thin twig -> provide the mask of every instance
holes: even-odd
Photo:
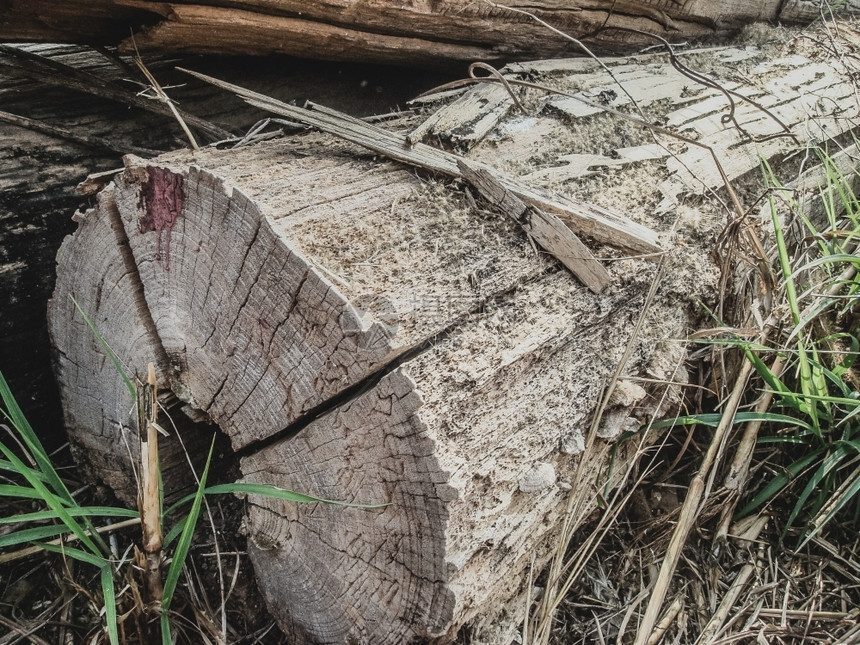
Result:
[[[213,538],[214,552],[218,573],[220,601],[221,635],[226,643],[227,618],[226,615],[226,597],[224,586],[224,575],[222,557],[222,553],[217,538],[218,533],[216,529],[212,512],[207,498],[204,494],[203,501]],[[166,414],[174,433],[180,445],[196,484],[200,486],[200,479],[197,473],[190,455],[179,431],[170,415]],[[208,607],[208,597],[206,597],[206,603]]]
[[[731,122],[744,137],[755,142],[761,142],[783,136],[792,138],[796,144],[800,145],[799,139],[784,122],[768,109],[752,99],[737,92],[729,89],[703,74],[683,64],[676,55],[674,48],[670,42],[658,34],[631,28],[614,26],[608,28],[637,34],[652,38],[660,42],[667,50],[670,59],[670,63],[679,73],[695,82],[720,92],[725,96],[729,104],[729,112],[721,116],[721,122],[725,124]],[[749,103],[775,121],[784,132],[758,137],[752,137],[739,123],[735,115],[736,106],[733,96]]]
[[[497,69],[490,65],[482,62],[474,62],[469,66],[468,73],[471,78],[477,80],[482,80],[474,74],[476,69],[482,69],[486,71],[500,83],[501,83],[519,110],[525,115],[530,116],[531,114],[523,105],[514,92],[507,80]]]
[[[0,624],[13,632],[18,634],[21,639],[27,639],[34,645],[52,645],[45,640],[34,633],[46,625],[40,621],[34,621],[35,625],[28,627],[24,627],[0,614]]]
[[[552,32],[566,40],[574,44],[589,57],[597,62],[600,67],[604,70],[621,90],[629,99],[644,120],[644,115],[638,103],[621,82],[617,78],[610,68],[598,57],[580,40],[562,31],[551,25],[533,13],[519,8],[512,7],[494,2],[490,0],[482,0],[487,4],[495,8],[517,13],[528,17]]]
[[[173,102],[143,62],[137,48],[132,35],[132,43],[134,44],[135,52],[134,60],[139,69],[143,73],[156,95],[155,98],[168,106],[170,111],[181,127],[189,141],[193,150],[199,150],[199,146],[184,119]]]

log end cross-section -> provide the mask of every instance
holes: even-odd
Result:
[[[249,499],[250,551],[258,571],[261,588],[276,618],[295,634],[313,633],[318,642],[406,643],[445,635],[451,626],[456,605],[455,591],[450,584],[452,564],[447,558],[448,505],[457,493],[447,482],[449,475],[438,463],[435,446],[417,412],[423,403],[411,379],[395,370],[370,391],[304,429],[300,435],[243,460],[242,468],[248,482],[270,482],[273,477],[294,488],[309,487],[319,495],[335,496],[359,503],[386,501],[389,505],[375,511],[324,505],[301,506],[259,496]]]

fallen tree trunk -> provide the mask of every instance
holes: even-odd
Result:
[[[592,482],[604,464],[609,443],[582,456],[588,419],[627,342],[653,266],[615,265],[614,280],[619,286],[598,297],[532,251],[526,239],[502,218],[469,210],[459,188],[424,184],[409,172],[337,149],[307,156],[307,142],[297,141],[227,153],[211,151],[144,162],[132,160],[119,182],[100,195],[100,202],[59,256],[63,274],[50,310],[68,419],[78,446],[98,473],[129,499],[135,494],[127,459],[127,392],[112,366],[93,346],[92,336],[67,296],[73,293],[114,350],[131,368],[153,358],[175,394],[229,435],[247,482],[272,484],[338,501],[391,504],[377,511],[288,504],[254,495],[249,499],[249,547],[264,595],[283,628],[301,642],[404,643],[420,638],[450,639],[476,613],[514,595],[533,551],[544,552],[568,491],[591,495],[570,479],[579,459],[587,458],[586,477]],[[626,414],[655,412],[648,390],[629,380],[624,387],[629,399],[605,430],[611,436],[642,421]],[[643,362],[631,367],[631,376],[649,373],[672,381],[682,348],[665,346],[658,352],[642,343]],[[151,227],[160,194],[176,221]],[[677,315],[670,335],[681,334]]]
[[[358,60],[410,65],[442,65],[457,62],[512,60],[580,54],[577,47],[522,12],[527,11],[558,29],[608,51],[623,51],[654,42],[647,36],[618,28],[638,30],[677,40],[730,33],[753,21],[803,22],[819,16],[822,2],[810,0],[765,0],[743,3],[667,3],[654,0],[587,0],[572,7],[552,0],[500,3],[451,0],[430,3],[382,1],[358,4],[347,0],[308,3],[304,0],[252,0],[198,3],[113,0],[91,0],[62,4],[47,0],[6,0],[0,27],[0,40],[119,44],[124,51],[133,51],[135,45],[142,51],[264,55],[274,53],[329,60]],[[858,7],[856,0],[840,4],[839,11],[855,11]]]
[[[643,228],[661,232],[662,261],[612,247],[622,240],[589,232],[593,254],[607,265],[609,285],[589,290],[550,257],[537,253],[518,225],[457,183],[424,176],[325,134],[310,134],[234,150],[172,153],[147,162],[133,157],[62,247],[50,320],[67,423],[77,451],[97,474],[128,499],[134,498],[132,400],[68,297],[73,295],[132,374],[155,361],[162,389],[171,390],[191,419],[215,425],[229,437],[246,481],[276,485],[329,499],[389,505],[375,510],[292,504],[256,495],[248,497],[248,549],[271,612],[296,642],[361,643],[451,642],[463,624],[476,624],[475,639],[499,643],[517,623],[517,598],[531,562],[541,567],[572,495],[583,518],[595,504],[595,485],[610,485],[636,454],[635,442],[612,443],[676,404],[685,378],[683,337],[698,323],[702,302],[713,308],[719,296],[712,246],[728,215],[719,205],[685,195],[717,191],[758,171],[760,155],[775,162],[795,146],[849,131],[857,111],[852,84],[837,64],[748,47],[696,54],[738,99],[733,122],[720,118],[727,105],[723,91],[695,85],[654,58],[606,61],[641,109],[666,108],[662,121],[685,132],[685,141],[661,135],[657,146],[651,130],[598,105],[622,109],[629,100],[590,60],[512,65],[508,73],[570,88],[573,98],[543,97],[531,89],[520,97],[534,114],[509,113],[514,100],[501,86],[480,86],[440,108],[428,121],[403,115],[375,137],[332,112],[270,106],[315,124],[410,163],[428,151],[417,140],[430,136],[469,149],[470,163],[484,163],[512,190],[531,185],[547,204],[589,198]],[[839,118],[808,119],[825,94]],[[594,418],[606,385],[615,389],[603,418]],[[721,166],[708,166],[708,157],[696,141],[715,150]]]

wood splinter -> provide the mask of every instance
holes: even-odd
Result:
[[[488,170],[471,166],[462,160],[458,160],[458,167],[462,177],[478,190],[481,195],[494,206],[519,223],[522,227],[538,244],[564,264],[588,289],[595,293],[602,291],[610,282],[610,277],[606,269],[591,253],[578,237],[560,218],[535,207],[528,206],[520,199],[504,187]]]
[[[143,553],[138,555],[139,563],[143,571],[144,595],[147,604],[160,603],[163,590],[161,575],[163,536],[161,526],[158,461],[158,442],[157,421],[158,411],[157,382],[154,365],[149,362],[147,370],[147,382],[138,389],[138,407],[141,471],[140,491],[138,503],[141,520]]]

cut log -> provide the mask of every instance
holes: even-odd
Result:
[[[262,590],[281,626],[300,642],[403,643],[426,637],[449,641],[463,624],[515,593],[535,550],[544,558],[585,443],[584,428],[627,342],[636,342],[642,359],[630,367],[630,378],[679,379],[682,347],[630,337],[654,265],[648,261],[618,261],[611,272],[614,285],[597,296],[534,251],[517,225],[501,214],[481,214],[467,207],[462,188],[424,183],[408,171],[327,146],[327,154],[309,154],[307,141],[277,143],[234,152],[205,151],[165,156],[152,163],[129,158],[126,171],[101,197],[58,257],[63,277],[50,307],[65,405],[78,448],[94,455],[90,463],[126,498],[135,493],[127,458],[132,431],[129,395],[68,299],[72,293],[132,371],[153,359],[173,393],[228,433],[247,481],[272,484],[330,499],[390,505],[378,511],[290,505],[255,495],[249,499],[249,546]],[[665,399],[630,381],[637,395],[605,431],[608,437],[638,426],[648,415],[678,399],[676,389]],[[671,303],[672,323],[652,332],[666,339],[682,335],[685,320]],[[587,456],[590,482],[604,464],[608,443]]]
[[[664,236],[661,264],[584,236],[608,271],[608,284],[594,294],[549,255],[537,254],[519,225],[461,182],[410,169],[327,134],[311,133],[234,150],[182,151],[147,161],[127,156],[125,170],[104,191],[61,250],[50,319],[67,422],[75,448],[121,495],[134,496],[132,400],[69,299],[73,295],[132,374],[155,362],[162,389],[184,402],[186,414],[218,426],[240,456],[244,480],[281,486],[328,499],[389,505],[375,510],[291,504],[256,495],[248,496],[248,549],[269,607],[281,627],[299,643],[448,643],[468,623],[477,642],[509,642],[527,569],[545,563],[565,509],[578,508],[577,523],[595,506],[594,485],[616,483],[606,472],[622,473],[636,453],[636,441],[613,442],[677,404],[685,379],[683,337],[718,296],[712,242],[724,229],[727,210],[700,197],[714,186],[709,175],[682,173],[654,148],[653,133],[613,112],[578,116],[530,89],[522,99],[537,110],[533,117],[508,112],[467,154],[526,188],[537,165],[557,171],[542,176],[540,195],[564,194],[573,204],[586,197]],[[726,177],[746,179],[758,172],[757,149],[775,159],[789,143],[751,140],[718,117],[715,89],[692,87],[661,102],[669,113],[685,109],[685,137],[714,136],[730,158]],[[749,48],[707,54],[710,71],[748,79],[735,90],[747,94],[766,77],[775,89],[799,82],[774,52]],[[532,65],[532,78],[572,88],[597,87],[602,69],[563,63]],[[815,136],[793,91],[771,108],[802,143]],[[568,168],[561,155],[601,155],[649,146],[602,170]],[[381,154],[420,128],[417,116],[387,122],[385,141],[361,141]],[[745,109],[737,114],[741,127],[757,134],[780,123]],[[682,162],[698,148],[660,135],[660,146]],[[336,133],[333,111],[295,111]],[[602,419],[593,418],[604,391],[615,373],[621,374]],[[844,70],[831,65],[828,80],[806,79],[816,87],[837,87]],[[828,94],[846,116],[855,116],[857,106],[839,92]],[[639,72],[664,78],[670,66],[652,61]],[[825,120],[831,132],[848,131],[852,118]],[[403,144],[400,158],[431,152]],[[649,89],[644,81],[630,91],[637,102]],[[657,278],[653,299],[645,298]]]
[[[585,0],[571,7],[553,0],[501,3],[460,0],[407,3],[383,0],[357,5],[349,0],[310,2],[303,0],[246,0],[228,3],[207,1],[197,3],[113,0],[86,0],[67,5],[44,0],[5,0],[0,27],[0,40],[120,44],[126,51],[151,50],[194,53],[267,55],[273,53],[330,60],[358,60],[410,65],[444,65],[453,62],[516,60],[581,53],[574,44],[537,22],[535,17],[570,35],[612,52],[654,43],[643,31],[674,40],[726,34],[754,21],[806,22],[818,16],[820,2],[808,0],[704,3],[668,3],[655,0]],[[838,4],[838,11],[856,11],[860,5],[854,0]]]

